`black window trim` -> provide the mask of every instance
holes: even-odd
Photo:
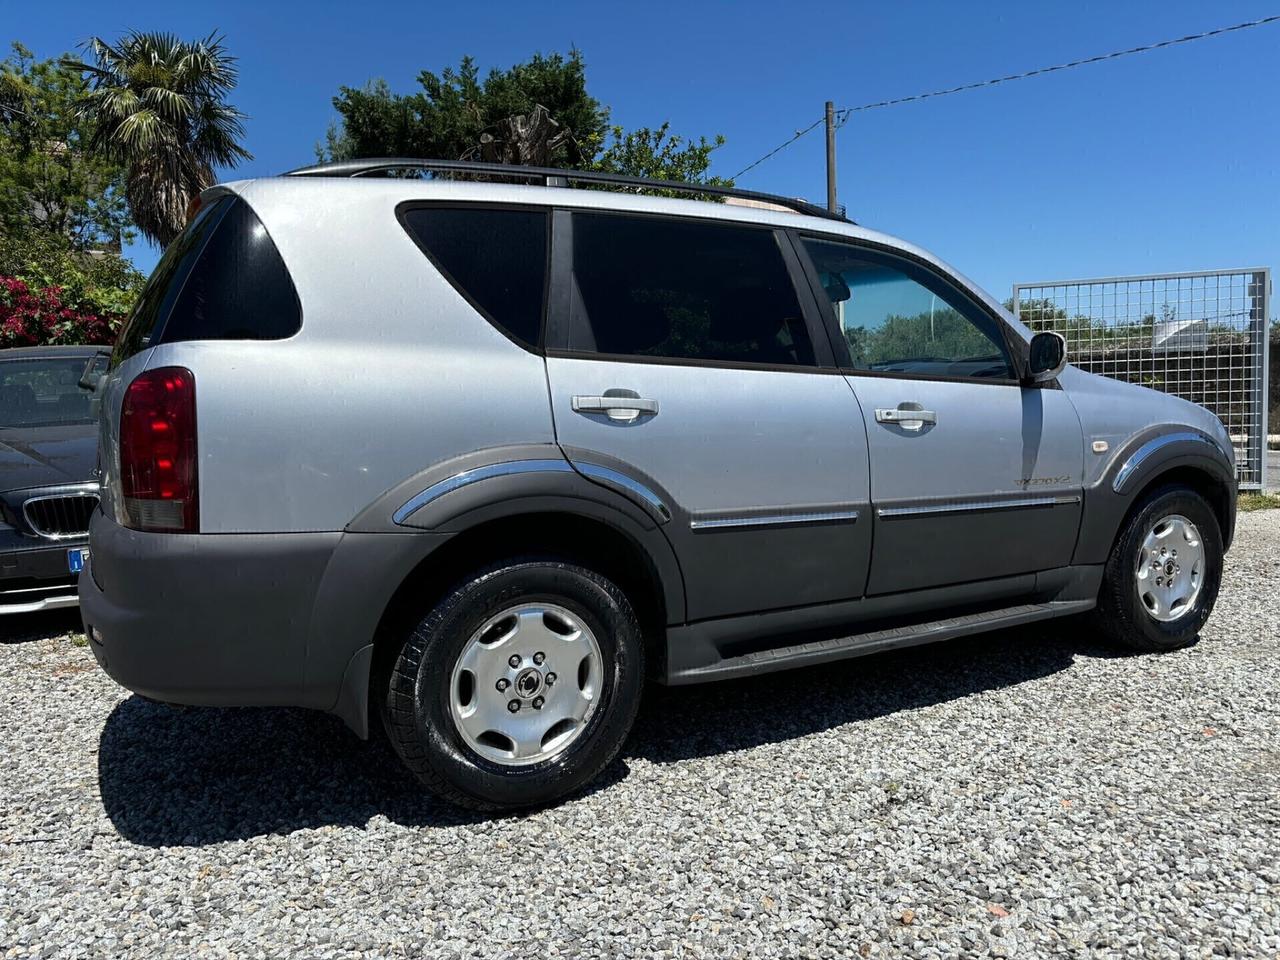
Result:
[[[554,207],[541,204],[468,201],[456,200],[404,200],[395,207],[396,219],[406,234],[449,285],[493,328],[524,351],[539,356],[546,356],[549,304],[551,298],[553,258],[553,234],[552,227]],[[482,209],[544,214],[546,237],[546,260],[544,268],[538,338],[535,343],[529,343],[516,336],[497,320],[460,284],[410,228],[404,215],[419,209],[438,209],[461,210]]]
[[[558,204],[554,208],[550,283],[553,291],[548,298],[548,317],[545,323],[545,356],[552,358],[660,365],[827,375],[844,375],[831,351],[826,324],[808,288],[802,260],[795,251],[785,229],[772,224],[724,218]],[[814,354],[814,364],[781,364],[621,354],[567,348],[573,264],[572,241],[572,217],[576,213],[727,226],[771,232],[787,272]]]
[[[888,245],[838,234],[793,230],[795,245],[802,258],[811,293],[821,314],[843,372],[851,376],[946,382],[996,386],[1026,386],[1025,344],[1010,328],[1006,320],[969,291],[966,285],[934,264],[905,250]],[[838,326],[835,311],[823,306],[824,292],[815,266],[802,241],[807,239],[843,244],[911,263],[940,281],[944,287],[955,292],[962,301],[989,318],[1000,332],[1015,376],[1011,378],[976,377],[893,371],[875,371],[856,368]],[[836,344],[844,344],[843,350]]]

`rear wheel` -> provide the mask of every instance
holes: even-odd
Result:
[[[1223,553],[1220,529],[1214,513],[1205,500],[1188,487],[1170,486],[1154,491],[1128,521],[1116,541],[1106,567],[1096,618],[1103,632],[1122,645],[1141,651],[1173,650],[1192,643],[1213,609],[1221,580]]]
[[[617,756],[635,717],[643,678],[643,649],[639,625],[627,599],[613,583],[585,568],[550,560],[508,562],[477,573],[449,593],[410,633],[393,666],[383,710],[384,722],[393,745],[408,767],[433,791],[460,805],[489,810],[534,805],[554,800],[590,782]]]

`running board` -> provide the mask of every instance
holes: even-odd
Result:
[[[702,665],[686,665],[668,672],[666,683],[673,685],[681,685],[757,674],[867,655],[887,650],[925,644],[983,632],[1018,626],[1038,621],[1086,612],[1096,606],[1095,599],[1023,604],[975,614],[964,615],[911,625],[878,630],[842,637],[766,649],[726,658]],[[697,629],[697,624],[669,631],[669,645],[680,644],[685,638],[679,632]]]

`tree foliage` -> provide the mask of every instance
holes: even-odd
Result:
[[[664,122],[658,129],[642,128],[627,133],[619,125],[611,128],[612,141],[592,165],[593,169],[626,175],[720,186],[732,186],[732,180],[708,175],[713,151],[724,144],[725,138],[719,134],[711,142],[702,136],[695,142],[669,133],[669,123]]]
[[[724,138],[689,140],[670,134],[668,124],[629,132],[609,124],[609,110],[587,91],[585,62],[580,51],[571,50],[567,56],[539,54],[506,70],[492,69],[483,79],[472,58],[464,57],[457,69],[447,68],[439,75],[427,70],[418,74],[419,91],[395,94],[383,80],[375,80],[360,88],[342,87],[332,102],[340,117],[316,149],[320,161],[393,156],[456,160],[481,159],[499,162],[597,170],[653,178],[730,185],[731,181],[708,176],[712,152],[724,143]]]
[[[120,164],[90,149],[91,130],[77,108],[89,87],[79,72],[57,60],[37,60],[29,49],[15,43],[12,54],[0,63],[0,346],[46,343],[101,342],[109,338],[139,292],[144,278],[119,254],[122,242],[131,238],[132,229],[122,191],[124,170]]]
[[[321,159],[338,160],[366,157],[401,156],[440,159],[479,159],[481,136],[509,118],[530,115],[538,105],[544,107],[562,131],[569,130],[576,146],[562,145],[550,159],[554,166],[576,166],[575,156],[593,157],[602,143],[607,125],[607,111],[586,91],[585,64],[579,51],[573,50],[568,56],[535,54],[530,60],[505,70],[493,69],[482,79],[473,59],[465,56],[456,70],[450,67],[438,74],[424,70],[417,77],[421,90],[404,95],[393,93],[384,80],[373,81],[362,88],[342,87],[333,103],[341,118],[341,125],[331,127],[323,147],[318,150]]]
[[[940,360],[973,359],[993,356],[998,350],[975,325],[953,308],[945,307],[911,316],[890,315],[880,324],[874,327],[849,326],[844,332],[855,366],[865,367],[908,360]]]
[[[90,59],[67,64],[88,77],[90,88],[83,101],[83,116],[93,125],[92,146],[125,167],[125,195],[133,220],[145,236],[164,247],[181,232],[190,200],[215,182],[215,167],[231,167],[252,156],[241,145],[244,115],[225,100],[237,81],[235,58],[227,53],[222,37],[215,34],[190,43],[171,34],[131,32],[113,45],[96,36],[84,45]]]
[[[16,42],[9,57],[0,62],[0,189],[0,226],[7,236],[25,236],[35,231],[64,238],[69,249],[118,248],[130,235],[130,225],[121,189],[123,172],[120,165],[88,149],[89,130],[76,109],[88,86],[78,73],[54,60],[37,60],[29,49]]]

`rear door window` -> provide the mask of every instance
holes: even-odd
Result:
[[[400,213],[402,224],[438,270],[463,297],[491,323],[520,344],[532,348],[540,344],[545,301],[548,243],[548,216],[545,211],[504,208],[403,207]]]
[[[815,352],[775,231],[731,224],[610,214],[576,213],[572,217],[574,283],[567,348],[571,352],[638,358],[781,366],[815,366]]]

